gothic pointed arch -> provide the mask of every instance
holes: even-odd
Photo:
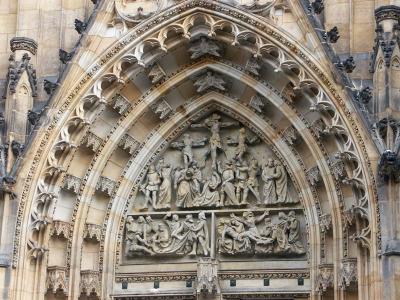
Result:
[[[62,86],[54,96],[47,123],[34,137],[39,141],[27,151],[33,163],[22,166],[28,175],[20,187],[20,202],[14,247],[14,289],[16,299],[24,299],[29,291],[34,291],[35,299],[61,297],[73,299],[140,299],[153,296],[192,299],[197,295],[219,295],[225,299],[274,296],[317,299],[320,295],[341,299],[349,295],[358,295],[359,299],[379,299],[381,285],[375,279],[379,272],[380,231],[376,187],[368,150],[372,146],[362,139],[366,131],[341,85],[335,82],[330,63],[320,48],[314,53],[297,42],[293,36],[256,14],[253,7],[246,11],[215,1],[177,1],[171,7],[145,15],[121,16],[118,6],[102,5],[120,17],[110,20],[119,38],[98,57],[91,54],[90,47],[103,39],[84,40],[64,78],[75,84]],[[100,28],[93,25],[90,30],[97,34]]]

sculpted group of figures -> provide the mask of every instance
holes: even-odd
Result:
[[[161,158],[158,163],[150,165],[144,181],[140,188],[146,197],[142,208],[148,208],[149,204],[155,209],[170,209],[172,200],[178,208],[238,206],[248,205],[248,196],[253,195],[257,204],[285,204],[297,202],[288,196],[288,178],[285,168],[278,160],[270,159],[261,167],[258,160],[254,157],[246,159],[249,145],[260,142],[257,136],[249,137],[245,128],[240,128],[236,138],[228,137],[225,144],[234,148],[229,158],[223,146],[223,142],[220,133],[221,129],[240,125],[236,122],[222,122],[219,114],[213,114],[201,123],[191,125],[192,128],[207,129],[210,133],[208,137],[193,139],[188,133],[184,133],[181,140],[171,143],[170,147],[182,152],[183,166],[172,167]],[[194,160],[193,147],[208,147],[200,161]],[[207,158],[211,158],[211,174],[206,179],[203,172]],[[226,159],[224,163],[217,159],[219,153],[223,154]],[[260,177],[263,183],[260,196]]]
[[[273,224],[271,218],[267,217],[267,213],[257,217],[255,217],[253,212],[244,212],[241,218],[232,213],[229,218],[220,218],[218,221],[218,232],[219,236],[218,245],[218,249],[220,253],[231,254],[275,254],[279,255],[292,254],[300,255],[306,253],[300,237],[300,225],[299,221],[296,217],[294,211],[290,211],[287,215],[283,212],[279,212],[278,217],[278,222]],[[264,220],[264,225],[256,226]]]
[[[159,254],[191,255],[208,256],[210,251],[209,233],[205,213],[199,211],[197,220],[194,219],[192,214],[186,215],[184,220],[181,220],[177,214],[166,214],[163,220],[154,220],[149,216],[138,216],[136,220],[132,216],[128,216],[125,224],[126,234],[126,256],[128,257],[140,254],[154,255]]]
[[[125,225],[125,253],[127,257],[133,257],[139,255],[146,255],[209,256],[210,252],[210,235],[205,212],[199,212],[196,220],[191,213],[184,216],[168,213],[161,219],[153,220],[151,216],[128,216]],[[279,211],[277,222],[273,223],[267,212],[256,217],[252,211],[244,211],[240,217],[233,213],[228,217],[219,217],[216,224],[218,235],[217,246],[219,253],[234,255],[238,254],[249,255],[257,254],[286,255],[300,255],[305,253],[300,234],[300,223],[293,210],[287,213]]]

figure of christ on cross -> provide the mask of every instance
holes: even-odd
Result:
[[[203,123],[193,124],[190,126],[193,128],[205,128],[211,131],[211,135],[209,141],[210,148],[206,155],[211,154],[212,167],[215,171],[217,167],[217,152],[222,151],[226,155],[221,142],[220,129],[234,126],[238,126],[240,124],[237,122],[220,122],[221,116],[215,113],[213,113],[210,117],[206,118]]]

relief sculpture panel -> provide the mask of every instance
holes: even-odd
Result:
[[[304,257],[306,252],[305,222],[300,202],[289,175],[281,161],[270,146],[248,128],[236,120],[222,114],[215,112],[190,124],[184,132],[170,143],[159,159],[149,165],[133,202],[132,213],[127,216],[125,226],[125,258],[130,261],[140,257],[141,261],[157,261],[157,257],[162,257],[169,261],[178,260],[192,260],[198,257],[219,257],[228,261],[235,257],[248,257],[259,256],[275,258],[284,257]]]
[[[205,118],[192,123],[184,133],[171,143],[161,158],[149,166],[135,199],[134,211],[143,211],[182,210],[195,208],[202,209],[223,209],[229,207],[237,207],[294,206],[299,205],[299,200],[286,170],[282,163],[276,156],[269,146],[250,130],[235,120],[218,113],[213,113]]]

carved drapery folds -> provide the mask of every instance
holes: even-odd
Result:
[[[98,271],[88,270],[82,270],[81,273],[80,288],[80,292],[88,297],[92,295],[96,296],[100,296],[100,284],[99,273]]]
[[[170,144],[165,158],[160,158],[159,161],[150,165],[140,186],[137,204],[135,206],[139,209],[146,210],[151,207],[156,210],[163,210],[171,208],[211,208],[236,207],[272,205],[291,205],[300,202],[295,195],[291,194],[288,175],[285,167],[280,160],[274,158],[273,155],[254,133],[242,126],[236,121],[229,119],[217,113],[212,113],[211,115],[190,125],[190,131],[184,133]],[[181,152],[181,162],[177,163],[172,157],[177,150]],[[262,148],[269,152],[268,157],[261,158],[260,152]]]
[[[68,289],[67,268],[65,267],[53,266],[47,268],[47,274],[46,287],[48,291],[56,295],[56,294],[61,293],[66,296]]]
[[[252,212],[245,211],[240,217],[232,213],[229,217],[219,218],[217,222],[218,238],[218,249],[219,253],[232,255],[239,254],[254,254],[281,255],[301,255],[305,253],[305,249],[301,239],[300,224],[294,211],[290,211],[286,214],[285,212],[279,212],[275,219],[274,223],[271,217],[267,217],[267,213],[257,216]],[[261,222],[265,223],[262,225],[256,225]]]

